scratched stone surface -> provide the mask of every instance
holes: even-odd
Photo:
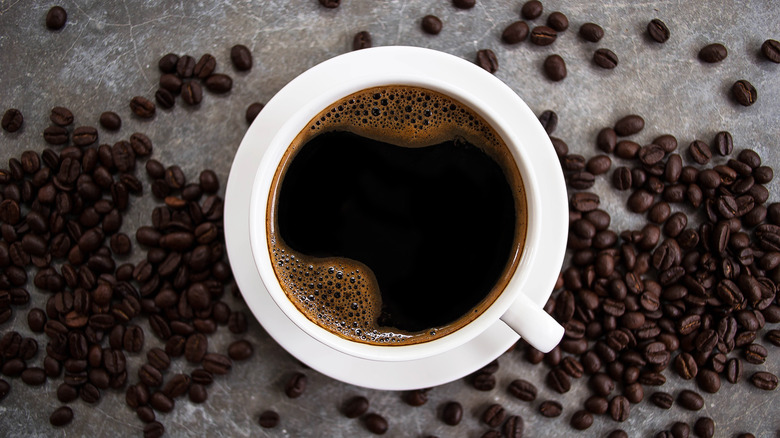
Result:
[[[56,2],[0,0],[0,109],[19,108],[25,116],[24,128],[16,134],[0,133],[1,162],[28,149],[39,151],[46,147],[41,135],[53,106],[68,106],[76,116],[76,125],[96,125],[100,112],[113,109],[124,119],[120,133],[100,132],[101,142],[113,143],[137,131],[147,133],[154,143],[154,157],[166,164],[178,163],[191,180],[204,168],[213,168],[221,178],[223,191],[233,155],[246,129],[244,111],[251,102],[265,102],[295,76],[318,63],[350,50],[354,33],[367,29],[375,46],[406,45],[428,47],[473,60],[478,49],[489,48],[496,52],[500,66],[496,75],[522,97],[537,114],[548,108],[557,111],[561,121],[555,135],[567,141],[572,152],[590,157],[598,153],[594,145],[596,133],[630,112],[643,115],[647,126],[635,139],[643,145],[664,132],[676,135],[683,151],[694,138],[709,142],[717,131],[732,132],[736,149],[755,148],[769,165],[780,166],[778,121],[780,117],[780,67],[761,58],[758,47],[767,38],[779,39],[780,1],[708,2],[618,0],[602,2],[546,0],[544,16],[530,24],[541,24],[549,11],[563,11],[572,24],[550,47],[536,47],[526,42],[510,47],[500,41],[501,30],[519,18],[521,1],[478,0],[474,10],[456,10],[448,0],[344,0],[337,10],[326,10],[315,0],[235,1],[58,1],[68,12],[68,23],[61,31],[49,32],[44,25],[45,12]],[[456,436],[479,437],[486,428],[478,419],[487,404],[497,402],[525,419],[525,436],[576,437],[568,419],[587,396],[586,379],[578,379],[569,393],[557,394],[544,385],[545,367],[528,365],[517,350],[501,356],[496,389],[478,393],[463,379],[430,390],[428,403],[415,409],[403,403],[400,392],[375,391],[344,384],[305,368],[279,347],[254,320],[246,337],[255,345],[255,355],[209,387],[209,401],[198,406],[180,398],[171,414],[157,414],[170,436],[266,436],[297,437],[370,435],[359,420],[346,420],[338,411],[344,399],[361,393],[371,400],[371,410],[389,418],[391,437]],[[646,401],[632,406],[630,419],[621,425],[602,415],[581,436],[603,436],[619,426],[635,437],[650,437],[679,420],[691,425],[700,415],[715,418],[718,437],[732,437],[747,431],[764,438],[780,436],[780,392],[761,392],[744,381],[734,385],[724,382],[719,394],[707,395],[704,410],[693,414],[676,406],[665,412]],[[140,436],[143,425],[124,403],[124,392],[106,391],[98,404],[72,403],[76,418],[67,429],[55,429],[47,423],[50,412],[60,405],[54,396],[61,379],[50,379],[43,387],[27,387],[18,379],[9,379],[13,390],[0,404],[0,436]],[[173,110],[159,110],[151,122],[132,117],[127,103],[135,94],[152,98],[159,78],[157,59],[170,52],[195,56],[211,52],[218,61],[217,70],[233,76],[234,88],[227,96],[206,93],[198,109],[184,106],[180,99]],[[621,210],[627,195],[612,189],[607,178],[600,178],[594,189],[613,216],[614,230],[630,229],[640,219]],[[758,88],[758,101],[748,109],[735,104],[727,93],[733,81],[746,78]],[[12,328],[30,337],[25,314],[31,306],[44,307],[46,296],[30,286],[33,302],[16,310],[12,319],[0,326],[3,334]],[[148,223],[155,202],[147,196],[133,202],[122,228],[126,231]],[[518,376],[536,383],[540,393],[535,403],[521,402],[506,393],[507,384]],[[549,82],[542,74],[542,61],[555,52],[567,61],[568,77],[560,83]],[[255,63],[250,72],[235,72],[229,61],[229,48],[238,42],[251,48]],[[284,382],[294,370],[306,372],[310,381],[304,397],[292,400],[283,395]],[[729,48],[728,59],[710,66],[697,60],[697,51],[709,42],[721,42]],[[668,23],[672,39],[660,46],[644,34],[647,22],[657,17]],[[442,406],[452,399],[465,405],[463,421],[455,428],[440,421]],[[598,47],[613,49],[620,61],[615,71],[600,70],[590,59]],[[598,22],[607,32],[601,43],[587,43],[576,34],[581,23]],[[545,398],[562,401],[565,413],[557,419],[542,418],[535,411]],[[435,37],[420,31],[420,18],[433,13],[444,20],[443,32]],[[278,411],[283,419],[276,429],[260,429],[256,416],[268,408]],[[759,368],[780,374],[777,348],[763,341],[772,357],[762,366],[746,364],[746,375]],[[223,327],[209,340],[213,350],[222,351],[237,337]],[[696,385],[667,373],[670,381],[661,389],[673,393]],[[129,355],[131,382],[144,356]],[[238,298],[226,297],[230,307],[250,313]],[[770,183],[770,201],[780,201],[777,181]],[[181,359],[172,368],[177,372],[192,369]],[[161,344],[149,332],[145,348]],[[135,263],[142,256],[138,250],[127,259]],[[30,362],[40,364],[42,353]],[[42,348],[45,336],[36,336]]]

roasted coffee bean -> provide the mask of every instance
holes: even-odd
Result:
[[[191,106],[199,105],[202,100],[202,94],[203,92],[200,83],[193,81],[189,81],[182,85],[181,95],[182,99],[186,103]]]
[[[58,106],[53,108],[52,109],[49,116],[50,121],[56,125],[65,127],[73,123],[74,117],[72,112],[68,108]]]
[[[251,69],[253,63],[252,58],[251,52],[246,46],[238,44],[233,46],[230,53],[231,60],[236,70],[241,71],[247,71]]]
[[[134,325],[129,325],[124,333],[122,345],[125,350],[132,353],[136,353],[140,352],[143,347],[144,341],[144,333],[140,326]]]
[[[320,4],[325,7],[330,9],[337,8],[340,4],[340,0],[319,0]]]
[[[616,122],[614,128],[615,131],[618,136],[627,136],[635,134],[642,131],[645,125],[644,119],[638,115],[632,114],[623,117]]]
[[[61,145],[66,144],[69,140],[69,132],[65,128],[58,126],[51,126],[44,129],[43,134],[44,140],[48,143],[52,145]]]
[[[739,80],[734,83],[731,89],[732,95],[737,102],[738,103],[743,106],[749,106],[756,102],[757,96],[757,92],[755,88],[751,83],[746,80]]]
[[[711,150],[707,144],[700,140],[694,140],[689,146],[688,152],[691,159],[699,164],[707,164],[710,160],[712,156]]]
[[[47,13],[45,21],[46,27],[50,30],[58,30],[62,29],[65,25],[67,21],[67,13],[65,9],[60,6],[52,6]],[[70,423],[69,419],[66,423]],[[72,412],[71,417],[72,419]]]
[[[546,75],[549,79],[556,82],[564,79],[567,75],[565,62],[562,57],[556,54],[548,56],[545,60],[543,64],[543,68]]]
[[[155,113],[156,108],[154,103],[147,99],[141,96],[136,96],[131,99],[130,104],[130,108],[133,113],[137,116],[141,118],[147,119],[153,117]]]
[[[698,411],[703,407],[704,403],[702,396],[695,392],[690,390],[682,390],[677,397],[677,403],[682,407],[689,410],[694,411]]]
[[[165,384],[162,390],[163,393],[172,399],[179,397],[187,393],[190,387],[190,377],[185,374],[176,374]]]
[[[459,424],[462,418],[463,414],[463,409],[460,403],[455,401],[451,401],[446,403],[443,409],[442,414],[442,421],[446,424],[453,426]]]
[[[138,376],[140,381],[149,387],[156,387],[161,385],[163,380],[162,374],[159,370],[148,364],[144,364],[138,371]]]
[[[759,344],[754,343],[749,345],[743,350],[744,359],[749,363],[761,365],[765,362],[768,354],[766,348]]]
[[[236,360],[245,360],[252,356],[253,350],[252,344],[246,340],[239,340],[230,344],[228,348],[228,355],[231,359]]]
[[[524,401],[535,401],[537,394],[537,389],[532,383],[522,379],[516,379],[511,382],[508,388],[508,392],[517,398]]]
[[[228,321],[228,327],[231,333],[238,334],[242,334],[246,332],[248,328],[248,323],[245,316],[243,312],[239,311],[234,311],[236,312],[231,313],[230,317]]]
[[[46,374],[43,368],[37,367],[28,367],[22,371],[20,375],[23,382],[28,385],[33,386],[38,386],[43,385],[46,381]]]
[[[158,67],[161,72],[165,74],[175,73],[177,64],[179,59],[178,55],[172,53],[168,53],[161,58],[158,62]]]
[[[306,388],[307,384],[307,377],[302,373],[296,373],[290,377],[285,386],[285,394],[290,398],[297,398],[301,396],[304,392]]]
[[[100,391],[97,387],[90,383],[87,383],[80,388],[79,393],[80,398],[86,403],[93,404],[99,401],[100,397]]]
[[[618,58],[616,54],[608,49],[602,48],[595,51],[593,56],[593,60],[596,65],[602,68],[607,69],[614,69],[618,64]]]
[[[159,438],[163,436],[165,432],[164,426],[160,422],[154,421],[145,425],[143,430],[144,438]]]
[[[433,15],[427,15],[422,19],[421,24],[422,30],[426,33],[432,35],[437,35],[441,32],[442,28],[442,21],[437,16]]]
[[[368,430],[373,433],[379,435],[386,433],[389,427],[387,420],[382,416],[378,414],[374,413],[368,413],[363,419],[365,425]]]
[[[546,46],[552,44],[556,40],[557,36],[557,32],[550,27],[546,26],[536,26],[531,30],[530,37],[530,41],[534,44],[540,46]]]
[[[369,405],[368,399],[362,396],[354,396],[346,401],[342,408],[342,413],[348,418],[356,418],[361,416],[368,411]]]
[[[508,438],[522,438],[524,430],[524,420],[518,415],[513,415],[508,418],[504,424],[503,429],[504,436]]]
[[[472,386],[476,389],[482,391],[488,391],[493,389],[496,384],[496,378],[492,373],[478,372],[472,377]]]
[[[490,73],[495,73],[498,69],[498,60],[495,54],[492,50],[488,49],[482,49],[477,52],[476,60],[476,64],[482,68]]]
[[[149,399],[149,403],[151,407],[160,412],[167,413],[172,411],[176,402],[166,395],[161,391],[159,391],[152,394]]]
[[[57,427],[61,427],[67,425],[72,422],[73,416],[73,412],[71,408],[67,406],[61,406],[53,411],[50,416],[49,420],[51,425]]]
[[[202,334],[196,333],[189,336],[187,339],[184,353],[187,360],[192,363],[200,363],[206,354],[208,349],[208,339]]]
[[[595,175],[600,175],[606,173],[610,169],[612,162],[608,155],[596,155],[587,161],[586,166],[587,171]]]
[[[405,402],[411,406],[421,406],[428,402],[428,396],[427,394],[428,390],[422,389],[410,391],[403,396]]]
[[[561,12],[556,11],[549,14],[547,20],[547,25],[553,29],[557,32],[563,32],[567,30],[569,26],[569,21],[567,17]]]
[[[175,96],[169,91],[165,89],[161,88],[155,92],[155,100],[160,107],[164,109],[169,109],[175,107]]]
[[[761,47],[761,51],[765,58],[775,63],[780,63],[780,43],[776,40],[771,39],[767,39],[762,43]]]
[[[530,32],[529,26],[523,21],[516,21],[506,27],[502,33],[501,37],[503,42],[507,44],[516,44],[526,40]]]
[[[686,352],[682,352],[675,357],[674,362],[674,366],[675,370],[679,376],[686,380],[692,379],[697,376],[698,371],[698,367],[694,359],[690,354]]]
[[[254,102],[247,107],[245,114],[245,119],[247,123],[251,124],[257,116],[260,113],[264,106],[263,104],[258,102]]]
[[[626,167],[622,166],[615,169],[613,173],[612,179],[613,185],[617,190],[628,190],[632,185],[632,175],[631,170]]]
[[[570,420],[570,424],[574,429],[579,430],[584,430],[589,428],[593,423],[593,416],[588,412],[584,410],[579,410],[573,414]]]
[[[670,32],[668,28],[664,22],[659,19],[654,19],[649,22],[647,27],[647,31],[650,37],[655,41],[659,43],[664,43],[668,40],[670,36]]]
[[[629,197],[627,202],[627,206],[630,211],[636,213],[643,213],[650,209],[653,205],[654,199],[653,195],[643,189],[639,189],[632,193]]]
[[[541,15],[543,11],[543,7],[542,3],[538,0],[530,0],[525,2],[521,8],[521,15],[528,20],[532,20],[537,18]]]
[[[539,120],[548,135],[552,134],[555,130],[557,126],[558,122],[558,114],[551,110],[546,110],[539,116]]]
[[[701,417],[697,419],[694,425],[694,432],[698,438],[713,438],[715,431],[715,423],[711,418],[707,417]]]
[[[474,7],[476,3],[476,0],[452,0],[453,6],[454,6],[459,9],[470,9]]]
[[[762,390],[771,391],[776,389],[778,385],[778,377],[772,373],[763,371],[759,371],[754,373],[750,378],[751,383],[757,388]]]
[[[715,63],[719,62],[723,60],[727,57],[728,52],[725,46],[719,43],[714,43],[706,46],[701,49],[698,54],[698,57],[701,61],[709,63]]]
[[[592,42],[598,42],[602,39],[604,35],[604,31],[602,27],[597,24],[588,22],[582,25],[579,30],[579,35],[587,41]]]
[[[176,73],[179,77],[184,79],[192,77],[194,73],[196,62],[194,58],[188,55],[184,55],[177,60],[176,67]]]
[[[601,415],[605,414],[608,410],[609,406],[609,401],[604,397],[597,395],[593,395],[584,402],[584,407],[587,411],[597,415]]]
[[[492,404],[484,411],[481,417],[482,422],[492,428],[496,428],[500,426],[504,421],[506,417],[506,412],[504,408],[499,404]]]
[[[277,412],[270,410],[266,410],[260,414],[259,419],[259,424],[264,428],[273,428],[277,426],[280,420],[280,416]]]
[[[650,397],[650,401],[655,405],[662,409],[670,409],[674,403],[674,398],[671,394],[664,392],[654,392]]]
[[[569,377],[562,369],[558,368],[554,368],[547,374],[546,381],[547,385],[552,389],[557,392],[562,394],[568,392],[571,387],[571,382]]]
[[[630,404],[627,398],[623,396],[619,395],[612,398],[609,403],[609,410],[610,416],[614,421],[623,422],[627,420],[629,416],[630,412]]]
[[[561,415],[563,409],[562,405],[558,402],[553,400],[546,400],[541,403],[539,407],[539,412],[545,417],[552,418],[557,417]]]
[[[209,77],[214,71],[216,67],[216,59],[212,55],[208,54],[204,54],[195,65],[193,72],[194,76],[201,80]]]
[[[697,382],[699,388],[704,391],[710,393],[716,393],[720,389],[721,383],[720,379],[719,374],[707,368],[703,368],[698,371],[696,378]]]
[[[136,409],[136,413],[140,420],[145,423],[150,423],[155,421],[155,414],[153,410],[148,406],[141,406]]]
[[[105,129],[112,131],[118,131],[121,127],[121,118],[116,112],[107,111],[100,114],[99,121],[100,125]]]
[[[226,93],[232,89],[232,80],[229,75],[221,74],[211,74],[205,81],[205,85],[208,90],[214,93]]]
[[[96,142],[98,138],[97,130],[93,127],[89,126],[81,126],[74,129],[72,135],[72,140],[74,145],[82,147],[90,145]]]

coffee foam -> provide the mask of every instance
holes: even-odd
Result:
[[[275,173],[268,202],[267,233],[271,258],[276,277],[288,297],[307,318],[324,328],[345,338],[378,345],[402,345],[428,341],[455,331],[474,319],[491,304],[504,288],[516,267],[522,251],[526,227],[526,207],[523,183],[510,151],[494,130],[483,118],[455,99],[431,90],[407,86],[385,86],[363,90],[346,97],[331,105],[311,120],[290,145]],[[276,205],[285,172],[299,149],[315,136],[329,131],[348,131],[361,136],[403,147],[423,147],[460,139],[478,147],[500,165],[509,184],[516,192],[516,234],[512,255],[500,279],[487,296],[471,311],[453,323],[413,333],[379,325],[382,299],[377,281],[370,268],[354,260],[336,257],[320,258],[300,253],[289,247],[277,232]]]

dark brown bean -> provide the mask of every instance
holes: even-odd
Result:
[[[523,21],[516,21],[505,28],[502,34],[502,41],[508,44],[516,44],[526,40],[530,32],[528,24]]]
[[[677,403],[682,407],[689,410],[694,411],[698,411],[703,407],[704,403],[702,396],[695,392],[690,390],[682,390],[677,397]]]
[[[354,396],[346,401],[342,408],[342,413],[348,418],[356,418],[361,416],[368,411],[369,405],[368,399],[362,396]]]
[[[270,410],[266,410],[260,414],[259,419],[259,424],[264,428],[273,428],[277,426],[280,420],[280,416],[277,412]]]
[[[664,22],[659,19],[654,19],[649,22],[647,27],[647,31],[651,39],[659,43],[665,43],[670,37],[670,32],[668,28]]]
[[[495,73],[498,69],[499,66],[497,57],[493,51],[489,49],[482,49],[477,51],[476,60],[476,64],[482,68],[490,73]]]
[[[557,32],[553,28],[546,26],[536,26],[531,30],[530,37],[530,41],[534,44],[538,46],[546,46],[551,44],[556,41],[557,36]]]
[[[61,406],[53,411],[50,416],[49,420],[52,425],[56,427],[61,427],[67,425],[72,422],[73,416],[73,412],[71,408],[67,406]]]
[[[433,15],[426,15],[421,21],[421,27],[424,32],[430,35],[437,35],[441,32],[442,28],[442,21],[437,16]]]
[[[596,65],[604,69],[614,69],[618,64],[618,58],[616,54],[610,50],[604,48],[600,48],[595,51],[593,56],[593,60]]]
[[[731,94],[738,103],[743,106],[751,106],[757,99],[757,91],[753,85],[746,80],[737,80],[731,88]]]
[[[579,410],[573,414],[570,420],[570,424],[574,429],[579,430],[584,430],[589,428],[593,423],[593,416],[588,412],[584,410]]]
[[[727,57],[728,52],[725,46],[719,43],[714,43],[706,46],[701,49],[698,54],[698,58],[702,61],[708,63],[715,63],[719,62],[723,60]]]
[[[455,401],[451,401],[446,403],[443,409],[442,414],[442,421],[446,424],[453,426],[459,424],[462,418],[463,414],[463,409],[460,403]]]
[[[604,31],[602,27],[597,24],[588,22],[582,25],[579,30],[579,35],[587,41],[592,42],[598,42],[602,39],[604,35]]]
[[[289,378],[285,386],[285,394],[290,398],[297,398],[301,396],[305,391],[307,384],[307,378],[304,374],[299,372],[300,373],[296,373]]]

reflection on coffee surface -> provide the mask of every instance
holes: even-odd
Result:
[[[466,325],[493,303],[512,275],[522,252],[526,226],[526,201],[521,177],[509,150],[494,130],[469,107],[445,95],[419,87],[391,86],[362,90],[329,106],[312,120],[289,147],[276,172],[268,202],[267,231],[272,263],[281,287],[297,308],[316,324],[343,337],[365,343],[400,345],[418,343],[441,337]]]

